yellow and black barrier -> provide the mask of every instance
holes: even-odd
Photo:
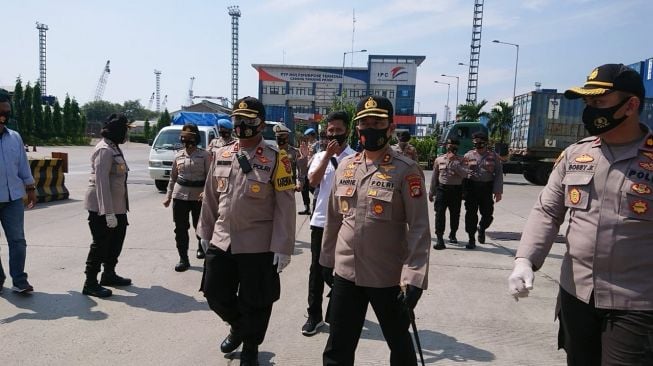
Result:
[[[48,202],[58,200],[64,200],[69,198],[69,192],[64,183],[65,179],[64,175],[66,159],[61,159],[55,158],[49,159],[45,159],[34,160],[30,159],[29,163],[35,182],[36,193],[38,202]]]

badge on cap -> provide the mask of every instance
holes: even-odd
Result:
[[[248,107],[247,103],[245,101],[241,101],[238,106],[239,109],[247,109]]]
[[[583,154],[575,158],[575,162],[582,163],[588,163],[594,161],[594,159],[591,155],[585,154]]]
[[[422,180],[420,176],[416,174],[412,174],[407,176],[406,179],[408,181],[409,185],[409,190],[411,197],[416,198],[416,197],[420,197],[422,194]]]
[[[588,75],[587,80],[589,81],[595,79],[598,75],[599,70],[600,69],[596,68]]]
[[[647,212],[648,210],[648,203],[642,200],[637,200],[633,202],[631,206],[631,210],[637,214],[643,214]]]
[[[577,204],[580,202],[581,198],[581,194],[580,190],[576,188],[572,188],[569,192],[569,199],[572,204]]]
[[[369,97],[367,101],[366,101],[364,105],[365,109],[376,108],[377,106],[377,102],[371,97]]]
[[[632,191],[633,191],[639,194],[649,194],[651,193],[651,189],[646,184],[640,183],[636,183],[631,186]]]

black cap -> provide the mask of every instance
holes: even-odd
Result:
[[[115,128],[131,127],[127,118],[124,114],[120,113],[117,114],[115,113],[109,116],[106,120],[103,127],[106,128],[110,129]]]
[[[455,145],[459,145],[459,140],[454,138],[448,138],[446,141],[447,146],[448,144]]]
[[[472,139],[479,139],[484,141],[488,141],[488,135],[482,132],[476,132],[472,134]]]
[[[263,122],[265,119],[265,109],[262,103],[258,99],[248,96],[238,100],[234,103],[232,112],[232,116],[242,116],[248,118],[260,118]]]
[[[641,75],[634,70],[622,64],[606,64],[596,68],[587,76],[587,80],[583,87],[573,87],[563,93],[567,99],[575,99],[587,96],[599,96],[611,91],[620,91],[633,94],[641,99],[644,99],[645,91],[643,81]]]
[[[9,92],[7,90],[0,88],[0,102],[11,102],[11,96]]]
[[[388,98],[380,96],[368,96],[362,98],[359,102],[356,109],[356,115],[353,120],[355,121],[365,117],[371,116],[375,117],[388,118],[392,123],[394,113],[392,104]]]

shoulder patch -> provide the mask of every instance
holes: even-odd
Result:
[[[411,197],[416,198],[422,196],[423,192],[423,188],[422,179],[420,175],[418,174],[410,174],[405,177],[408,183],[409,187],[409,193]]]

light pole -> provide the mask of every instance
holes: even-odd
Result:
[[[455,110],[456,112],[455,116],[457,117],[458,109],[458,105],[459,87],[459,76],[455,76],[451,75],[441,74],[441,76],[446,77],[452,78],[456,78],[456,106]]]
[[[515,46],[516,48],[516,56],[515,69],[514,76],[513,95],[513,99],[512,101],[514,106],[515,97],[516,93],[517,69],[518,70],[519,49],[519,45],[517,44],[507,42],[503,42],[498,40],[494,40],[491,42],[495,43],[508,45]]]
[[[447,100],[445,110],[445,116],[447,122],[449,119],[449,103],[450,87],[450,83],[447,83],[439,81],[434,81],[434,83],[439,84],[443,84],[447,85],[448,89],[447,94]]]
[[[351,54],[358,53],[367,52],[366,48],[361,50],[353,51],[347,51],[343,52],[343,61],[342,65],[341,82],[341,95],[344,95],[344,77],[345,63],[345,59],[347,54]]]

